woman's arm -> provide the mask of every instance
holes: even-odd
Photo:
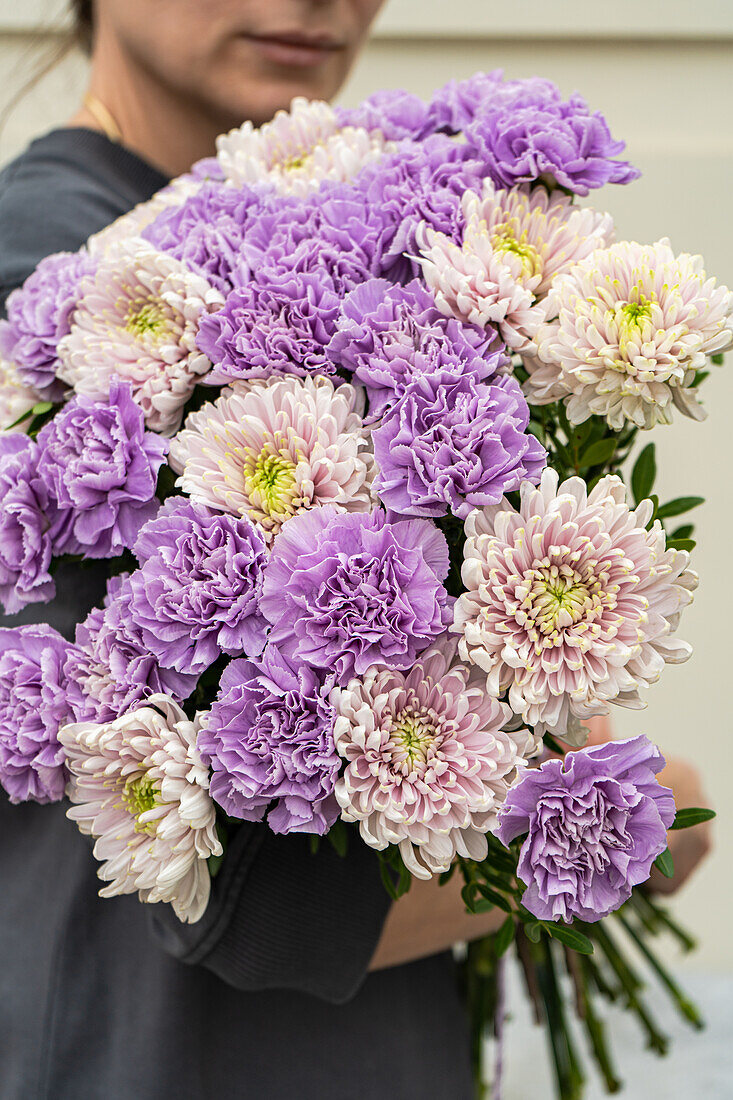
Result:
[[[408,893],[392,904],[370,965],[372,971],[410,962],[447,949],[457,942],[473,940],[497,931],[506,915],[497,908],[479,916],[467,913],[460,892],[463,885],[463,878],[457,872],[446,885],[440,886],[437,877],[428,881],[414,880]]]

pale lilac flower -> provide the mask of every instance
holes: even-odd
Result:
[[[299,379],[289,377],[269,382],[237,383],[214,402],[191,414],[171,446],[171,464],[181,476],[176,484],[191,497],[214,508],[250,518],[260,525],[269,541],[278,532],[283,522],[302,510],[329,503],[348,511],[369,511],[374,501],[371,489],[373,463],[368,436],[358,412],[358,393],[346,384],[336,389],[327,377]]]
[[[307,194],[309,190],[317,189],[323,181],[345,181],[357,174],[364,165],[381,156],[385,148],[384,138],[380,132],[371,133],[359,127],[340,127],[335,112],[327,103],[295,97],[289,111],[278,111],[271,122],[259,127],[248,122],[217,139],[218,160],[226,179],[235,185],[265,183],[282,193]]]
[[[133,548],[141,567],[129,575],[129,613],[143,641],[162,666],[186,674],[201,674],[223,653],[258,657],[265,645],[266,624],[258,606],[266,555],[264,539],[249,518],[211,512],[207,507],[179,496],[168,499],[156,517],[143,527]]]
[[[110,384],[109,400],[97,402],[83,396],[75,398],[59,411],[38,433],[38,470],[56,510],[52,534],[55,553],[83,554],[87,558],[113,557],[132,547],[141,526],[157,513],[159,505],[156,495],[157,474],[167,452],[167,442],[154,433],[144,431],[143,411],[133,402],[131,385],[113,378]]]
[[[478,325],[495,324],[509,348],[519,351],[531,348],[540,325],[554,313],[548,311],[547,294],[558,275],[599,247],[607,245],[613,237],[613,224],[609,215],[573,206],[570,197],[558,191],[550,193],[541,187],[499,191],[487,180],[481,195],[468,191],[461,200],[466,224],[460,244],[426,225],[417,232],[421,253],[419,260],[426,282],[434,294],[437,307],[446,314]]]
[[[170,435],[179,426],[182,408],[199,379],[210,369],[210,362],[195,345],[201,316],[222,306],[222,295],[180,261],[137,237],[117,242],[100,261],[95,274],[84,281],[70,332],[59,344],[59,376],[79,393],[96,400],[108,398],[111,380],[116,376],[132,384],[135,400],[141,405],[149,428]]]
[[[107,723],[84,722],[65,726],[58,734],[65,750],[71,777],[67,792],[72,804],[67,814],[85,834],[95,837],[94,855],[102,864],[97,874],[107,884],[99,891],[102,898],[137,892],[141,902],[170,902],[181,921],[192,923],[201,919],[208,903],[211,881],[206,859],[223,851],[215,828],[215,808],[208,791],[210,778],[196,748],[197,722],[191,722],[173,700],[162,694],[148,698],[146,705]]]
[[[451,513],[464,519],[473,508],[498,503],[503,494],[519,487],[522,480],[537,481],[546,462],[546,452],[537,439],[526,431],[530,414],[516,379],[504,376],[489,384],[477,382],[474,373],[459,374],[439,367],[415,377],[398,402],[373,431],[374,451],[378,472],[374,487],[385,506],[405,515],[436,517]]]
[[[365,386],[369,400],[370,420],[382,414],[400,399],[409,385],[418,377],[439,369],[457,376],[471,375],[479,382],[505,370],[509,361],[499,348],[498,336],[493,329],[467,325],[445,316],[437,309],[433,297],[417,279],[404,286],[394,285],[383,279],[372,279],[355,288],[341,304],[338,329],[328,345],[327,354],[335,366],[351,372]]]
[[[50,573],[53,545],[50,530],[54,513],[48,491],[38,472],[39,449],[37,443],[23,434],[0,432],[0,601],[7,614],[14,614],[30,603],[51,601],[55,593],[55,584]]]
[[[702,257],[683,254],[675,256],[666,238],[650,246],[623,241],[587,256],[554,283],[548,302],[548,316],[558,318],[538,332],[537,359],[527,358],[529,400],[539,404],[565,397],[569,421],[580,424],[592,415],[604,416],[611,427],[618,431],[630,422],[643,429],[672,421],[672,406],[698,420],[705,416],[695,397],[695,377],[710,355],[723,350],[733,343],[733,293],[705,274]]]
[[[567,754],[563,759],[546,760],[538,769],[527,770],[509,792],[500,812],[497,834],[505,845],[527,832],[519,857],[518,876],[527,885],[521,904],[541,920],[572,922],[574,918],[594,923],[620,907],[630,896],[633,888],[647,881],[654,861],[667,847],[667,831],[676,816],[672,790],[661,785],[655,776],[666,764],[660,752],[644,735]]]
[[[325,835],[339,814],[333,791],[341,763],[333,738],[334,711],[328,700],[334,676],[320,673],[302,664],[296,665],[285,659],[276,646],[269,645],[260,661],[237,660],[228,665],[222,677],[219,694],[209,713],[203,715],[197,744],[205,763],[212,768],[211,795],[231,817],[259,821],[266,817],[268,826],[276,833],[304,832]]]
[[[72,315],[80,293],[83,278],[94,271],[95,263],[84,249],[75,253],[61,252],[44,257],[21,286],[9,295],[6,308],[8,318],[0,322],[0,353],[14,364],[24,384],[40,392],[43,400],[57,401],[63,397],[66,388],[57,377],[59,343],[69,332]]]
[[[433,642],[452,618],[449,598],[442,582],[448,574],[448,546],[444,535],[428,520],[392,518],[381,509],[365,514],[346,514],[329,505],[298,514],[283,525],[266,568],[260,608],[271,625],[270,641],[278,645],[285,658],[336,674],[341,683],[375,663],[401,669],[410,667],[420,653]]]
[[[196,688],[197,674],[186,674],[162,666],[143,638],[141,631],[130,612],[132,597],[129,575],[122,575],[109,580],[104,608],[94,608],[76,630],[76,644],[69,652],[65,668],[69,701],[75,721],[92,720],[102,722],[113,720],[154,694],[164,693],[182,702]]]
[[[335,788],[344,821],[357,822],[365,843],[381,851],[391,844],[399,846],[401,858],[413,875],[424,880],[449,868],[456,855],[481,861],[487,854],[486,834],[495,825],[497,811],[537,743],[525,728],[514,734],[505,730],[511,716],[510,708],[487,695],[481,676],[453,660],[456,645],[442,638],[406,673],[374,665],[344,687],[335,687],[331,697],[336,712],[335,735],[337,749],[347,764]]]
[[[657,681],[665,663],[681,663],[690,656],[690,645],[672,636],[697,583],[686,552],[666,548],[664,531],[659,520],[646,530],[653,511],[652,501],[644,501],[632,512],[626,503],[624,483],[614,475],[603,477],[589,493],[581,478],[571,478],[559,485],[557,472],[545,469],[538,489],[526,482],[522,485],[519,512],[506,503],[473,512],[467,519],[462,577],[466,590],[456,601],[454,631],[459,634],[461,655],[485,670],[489,693],[499,698],[506,690],[512,710],[537,729],[548,730],[573,745],[586,740],[579,721],[608,711],[609,702],[636,709],[643,706],[638,690]]]
[[[49,626],[41,624],[0,630],[0,782],[13,803],[31,800],[41,803],[57,801],[63,797],[67,777],[63,750],[58,739],[58,730],[72,717],[66,696],[65,661],[71,644]]]

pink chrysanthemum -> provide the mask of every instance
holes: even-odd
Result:
[[[549,316],[546,297],[554,279],[578,260],[614,239],[611,215],[573,206],[571,198],[559,191],[549,192],[543,187],[498,190],[487,179],[482,195],[466,192],[462,201],[465,224],[461,245],[424,224],[418,230],[423,276],[434,294],[438,308],[447,315],[482,326],[496,325],[509,348],[520,351],[530,348],[538,328]]]
[[[192,923],[200,919],[207,906],[211,881],[206,860],[222,850],[216,834],[214,805],[209,795],[208,771],[196,750],[197,727],[169,697],[155,694],[146,701],[146,705],[107,724],[86,722],[66,726],[59,732],[71,778],[66,791],[73,805],[67,812],[83,832],[96,838],[94,856],[102,862],[98,876],[108,883],[100,892],[101,897],[138,892],[141,902],[170,902],[180,920]]]
[[[528,399],[538,405],[566,397],[568,419],[579,424],[594,414],[604,416],[611,427],[618,431],[629,421],[642,428],[671,422],[673,404],[685,414],[699,420],[704,416],[693,391],[696,372],[705,365],[707,356],[725,349],[733,342],[733,293],[706,276],[701,256],[675,255],[666,239],[645,247],[634,242],[621,242],[591,254],[555,282],[548,300],[549,316],[558,318],[541,330],[537,337],[537,359],[525,361],[530,373]]]
[[[31,387],[27,386],[20,377],[14,364],[8,361],[0,359],[0,431],[5,431],[42,400],[38,392]],[[25,431],[28,422],[24,421],[13,430]]]
[[[346,511],[369,511],[375,502],[371,490],[373,466],[369,435],[357,410],[358,392],[348,384],[335,389],[329,378],[319,376],[299,379],[293,377],[250,383],[237,382],[217,400],[189,416],[184,428],[171,443],[170,463],[181,476],[176,484],[194,499],[220,510],[249,517],[260,525],[269,540],[290,516],[317,505],[333,504]]]
[[[290,111],[278,111],[272,121],[258,128],[249,122],[217,139],[218,160],[226,179],[235,185],[265,183],[280,192],[301,195],[318,188],[324,180],[337,182],[349,180],[367,163],[382,156],[387,146],[380,131],[371,132],[359,127],[340,127],[335,113],[328,103],[297,97],[292,101]]]
[[[605,476],[589,494],[583,480],[572,477],[558,486],[558,473],[546,468],[539,487],[523,482],[519,512],[506,503],[472,512],[465,523],[467,538],[462,576],[466,590],[456,601],[454,631],[460,634],[460,654],[486,671],[488,693],[497,697],[507,690],[510,707],[538,730],[548,729],[573,745],[586,739],[578,721],[607,712],[610,701],[631,708],[643,707],[638,691],[657,680],[665,663],[683,663],[691,653],[690,645],[671,636],[697,582],[686,552],[666,549],[664,531],[658,521],[647,531],[653,505],[645,500],[632,512],[625,501],[625,488],[618,476]]]
[[[481,675],[472,675],[467,665],[454,662],[456,643],[444,639],[434,645],[409,672],[403,673],[373,665],[361,679],[352,679],[346,688],[334,688],[330,697],[336,713],[334,731],[337,751],[348,762],[335,790],[344,820],[358,823],[363,840],[380,851],[390,844],[398,845],[405,864],[415,877],[426,879],[448,869],[456,855],[481,860],[487,853],[486,833],[495,825],[497,812],[517,774],[538,744],[526,729],[511,734],[504,729],[511,717],[510,708],[487,695]]]
[[[170,435],[179,426],[182,408],[198,379],[211,368],[210,360],[195,347],[200,315],[218,310],[224,302],[221,293],[179,261],[141,239],[122,240],[106,252],[95,273],[83,281],[80,299],[72,319],[71,332],[59,343],[59,377],[80,393],[101,401],[108,396],[110,380],[115,375],[132,383],[134,399],[142,406],[149,428]]]

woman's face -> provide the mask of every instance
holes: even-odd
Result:
[[[287,106],[294,95],[330,100],[342,85],[373,19],[385,0],[98,0],[95,11],[100,41],[111,38],[116,48],[174,95],[187,99],[193,108],[212,114],[220,128],[237,125],[247,118],[260,125],[279,108]]]

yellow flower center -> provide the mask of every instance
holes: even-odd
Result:
[[[244,488],[251,505],[251,513],[256,520],[273,519],[281,520],[294,513],[297,494],[296,477],[296,464],[284,448],[279,450],[271,443],[267,443],[258,454],[248,449],[245,456],[243,471]]]
[[[135,831],[147,833],[152,836],[155,832],[155,822],[140,823],[140,817],[154,808],[160,792],[153,781],[144,774],[136,778],[127,781],[121,793],[123,802],[126,809],[136,820]]]
[[[435,744],[436,736],[435,720],[425,711],[406,708],[397,715],[391,736],[396,748],[394,762],[408,772],[425,767],[431,746]]]
[[[505,255],[513,255],[519,260],[523,277],[529,278],[542,273],[542,263],[540,254],[536,248],[528,242],[528,235],[525,229],[518,235],[516,226],[510,220],[495,227],[491,236],[491,242],[495,252]]]
[[[162,304],[154,299],[146,299],[132,303],[128,311],[125,325],[126,329],[134,335],[141,338],[148,336],[153,338],[161,336],[167,329],[167,318],[165,310]]]
[[[304,151],[292,156],[283,161],[282,166],[283,171],[294,171],[303,168],[312,155],[312,151]]]
[[[639,293],[637,299],[616,304],[613,313],[613,318],[617,326],[619,353],[618,367],[623,371],[635,371],[631,366],[631,362],[639,352],[639,344],[651,336],[651,332],[644,332],[651,326],[654,298],[649,299]]]
[[[571,630],[577,641],[582,641],[586,634],[588,642],[606,607],[614,602],[606,590],[604,572],[595,569],[592,562],[581,566],[562,561],[535,567],[525,575],[519,610],[537,652],[563,643],[566,631]]]

